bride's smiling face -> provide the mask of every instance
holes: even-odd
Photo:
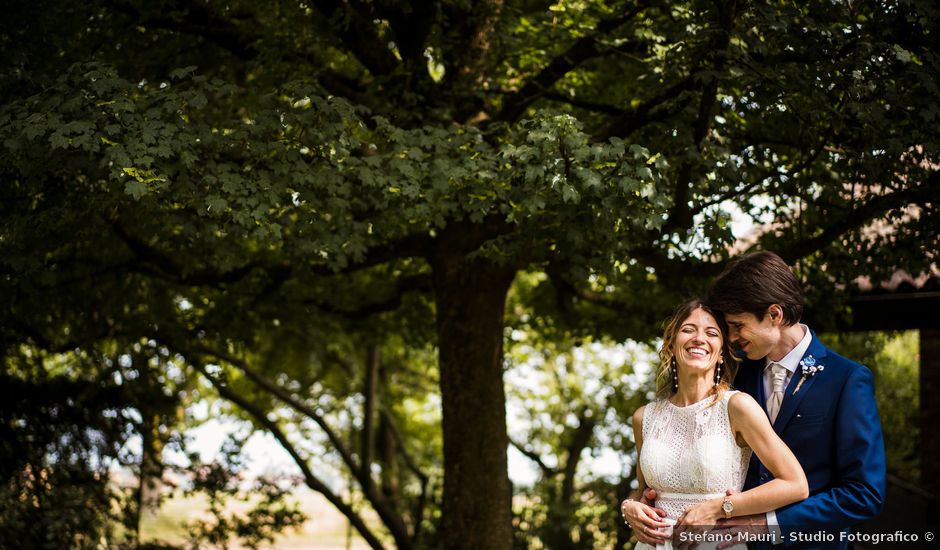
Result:
[[[721,331],[717,322],[713,316],[701,308],[697,308],[681,323],[676,334],[673,352],[680,369],[691,369],[695,371],[708,371],[713,369],[721,356],[723,341]]]

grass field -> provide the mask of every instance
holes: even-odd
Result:
[[[294,492],[294,499],[298,501],[301,509],[309,518],[299,531],[289,531],[280,537],[270,548],[289,550],[364,550],[369,546],[354,532],[351,541],[347,542],[347,530],[348,524],[344,517],[321,496],[303,487]],[[183,498],[179,496],[166,500],[156,514],[148,514],[143,520],[141,526],[141,542],[161,541],[182,546],[186,541],[185,523],[204,514],[206,509],[205,500],[200,498]],[[231,506],[232,511],[237,511],[248,506],[244,504],[236,504]],[[242,549],[241,545],[231,544],[230,550]]]

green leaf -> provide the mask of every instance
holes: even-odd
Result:
[[[179,80],[193,75],[197,67],[195,66],[186,66],[188,67],[179,68],[172,70],[169,74],[170,78],[174,80]]]
[[[146,184],[140,181],[136,180],[131,180],[125,183],[125,193],[131,195],[135,199],[139,199],[145,195],[149,192],[148,188]]]
[[[64,135],[63,131],[61,129],[53,133],[50,138],[50,143],[53,149],[59,149],[57,148],[65,149],[69,147],[70,139]]]
[[[215,195],[214,195],[207,198],[206,202],[207,210],[211,212],[217,213],[221,213],[227,211],[229,207],[228,203],[225,199]]]
[[[570,185],[564,184],[562,187],[562,195],[564,202],[569,203],[567,202],[577,203],[580,199],[580,195],[574,187]]]
[[[190,97],[189,101],[189,105],[197,109],[200,109],[206,106],[208,102],[206,97],[204,93],[199,92]]]

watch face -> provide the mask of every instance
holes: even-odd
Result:
[[[731,502],[732,501],[725,501],[722,506],[723,511],[727,512],[731,512],[733,510],[733,506]]]

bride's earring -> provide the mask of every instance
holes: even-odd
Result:
[[[716,368],[714,379],[714,386],[718,386],[721,380],[721,372],[723,364],[723,359],[720,359]]]
[[[674,357],[671,361],[671,367],[673,383],[673,392],[676,393],[678,392],[678,384],[677,363]]]

